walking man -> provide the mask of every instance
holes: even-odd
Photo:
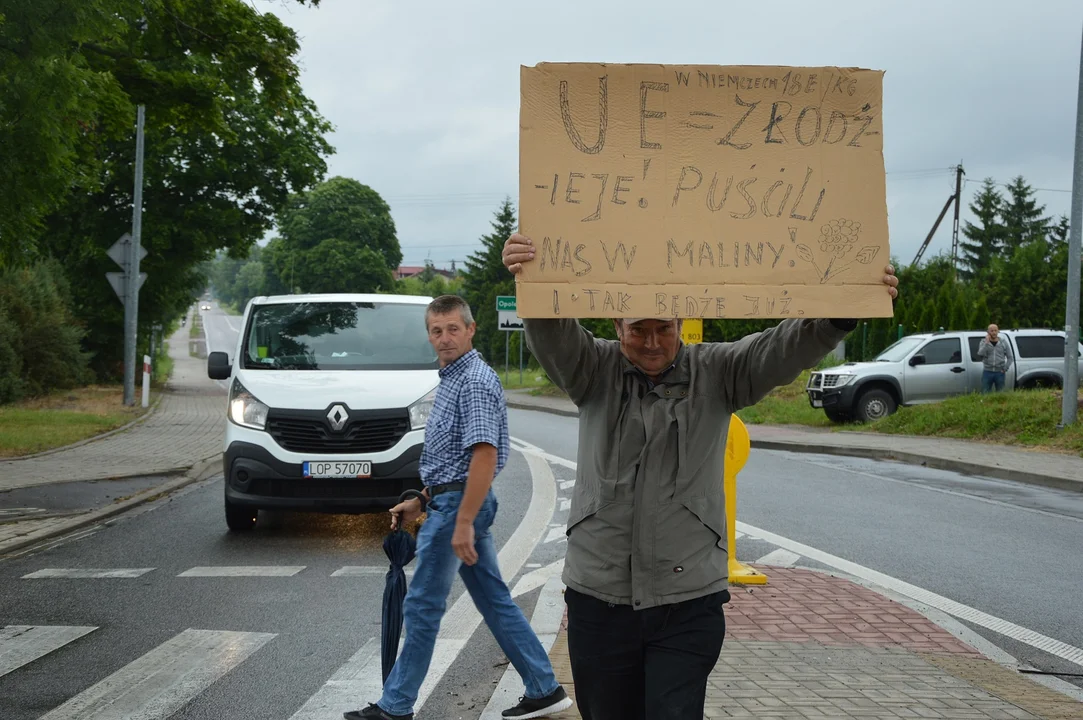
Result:
[[[987,329],[987,335],[981,340],[976,355],[983,360],[982,387],[982,392],[999,391],[1004,390],[1006,373],[1013,363],[1013,358],[1009,342],[999,338],[999,327],[995,324],[990,324]]]
[[[568,540],[563,577],[568,615],[569,654],[578,707],[584,720],[703,720],[707,680],[720,655],[725,632],[724,603],[729,599],[723,466],[730,414],[760,400],[774,387],[788,383],[830,353],[856,324],[854,320],[793,319],[735,342],[682,345],[680,319],[614,319],[617,341],[596,338],[574,319],[523,319],[528,346],[549,376],[579,408],[577,474],[567,528]],[[515,233],[504,243],[503,263],[514,274],[535,257],[535,246],[530,239]],[[889,266],[884,277],[885,291],[895,299],[898,280]]]
[[[414,575],[404,602],[405,641],[378,702],[358,711],[346,712],[345,719],[410,720],[420,687],[429,668],[439,627],[456,570],[495,639],[523,679],[526,693],[518,705],[503,712],[503,718],[542,718],[569,708],[572,702],[555,678],[548,656],[501,577],[491,530],[498,504],[490,485],[506,463],[510,450],[506,407],[500,379],[471,346],[476,327],[468,304],[460,297],[448,295],[433,300],[425,313],[429,339],[438,355],[440,382],[428,421],[420,470],[427,500],[427,517],[418,534]],[[416,520],[422,510],[418,499],[411,499],[392,508],[391,529]]]

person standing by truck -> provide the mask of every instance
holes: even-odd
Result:
[[[995,324],[990,324],[987,329],[987,336],[980,342],[976,355],[983,360],[982,392],[999,391],[1004,389],[1006,374],[1014,361],[1008,340],[1002,342],[999,337],[999,327]]]

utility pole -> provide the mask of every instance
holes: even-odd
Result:
[[[127,245],[127,267],[124,303],[124,328],[125,338],[123,403],[130,406],[135,404],[135,374],[138,316],[138,296],[141,283],[139,268],[141,257],[141,226],[144,138],[145,105],[138,105],[137,117],[134,194],[131,238]]]
[[[954,168],[956,175],[956,189],[954,194],[949,197],[923,243],[920,247],[910,267],[916,267],[924,254],[949,208],[954,202],[954,217],[952,243],[952,257],[953,273],[956,269],[958,250],[958,238],[962,177],[965,173],[961,163]]]
[[[1073,424],[1077,421],[1079,377],[1078,370],[1079,354],[1078,350],[1080,313],[1081,238],[1083,219],[1083,41],[1081,41],[1081,53],[1077,109],[1071,212],[1069,236],[1069,251],[1065,324],[1066,336],[1061,428]]]
[[[961,187],[963,171],[961,161],[956,167],[956,187],[954,197],[954,213],[952,243],[952,257],[953,279],[956,283],[958,280],[958,270],[959,222],[961,198]]]

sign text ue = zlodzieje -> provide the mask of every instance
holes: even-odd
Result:
[[[893,305],[881,282],[889,257],[882,128],[882,71],[844,68],[739,67],[546,63],[521,69],[520,232],[532,238],[537,254],[516,278],[517,317],[680,317],[693,318],[890,317]]]

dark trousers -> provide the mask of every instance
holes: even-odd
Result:
[[[568,612],[568,634],[569,654],[577,704],[583,720],[703,720],[707,680],[719,657],[725,633],[724,603],[729,597],[726,590],[689,601],[637,611],[630,606],[609,604],[568,588],[565,595]]]

